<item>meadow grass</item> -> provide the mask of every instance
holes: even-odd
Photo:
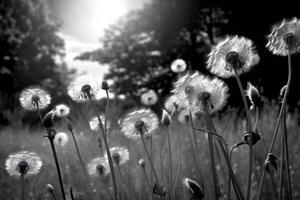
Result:
[[[25,150],[34,151],[40,155],[44,163],[41,171],[38,175],[25,178],[25,193],[26,199],[52,199],[45,186],[49,183],[55,187],[54,193],[60,200],[61,196],[54,163],[48,139],[44,137],[45,131],[42,127],[33,129],[26,126],[12,126],[0,130],[0,199],[20,199],[21,189],[19,180],[9,176],[5,170],[4,163],[9,153]],[[189,124],[183,124],[179,122],[175,113],[170,127],[172,155],[172,163],[174,171],[173,178],[178,174],[178,180],[175,186],[174,199],[189,199],[188,194],[182,184],[183,178],[187,177],[204,184],[205,199],[213,199],[214,193],[210,170],[209,153],[206,134],[202,132],[197,132],[198,155],[202,173],[202,181],[200,179],[197,167],[193,158],[193,149],[189,139]],[[56,146],[58,159],[60,163],[67,199],[70,199],[69,187],[72,186],[75,198],[88,200],[101,199],[111,199],[113,191],[110,175],[86,178],[79,161],[73,141],[65,123],[62,121],[55,126],[57,131],[65,131],[69,136],[69,142],[63,147]],[[119,115],[110,115],[109,119],[112,123],[108,140],[110,147],[121,146],[128,148],[130,155],[129,161],[125,164],[120,166],[122,177],[122,193],[123,199],[150,199],[152,195],[143,171],[138,162],[142,157],[146,162],[146,171],[149,179],[151,169],[141,140],[131,140],[125,137],[121,132],[117,122]],[[272,138],[273,126],[278,115],[279,107],[272,103],[268,103],[264,107],[258,123],[258,128],[262,138],[253,148],[254,161],[252,177],[252,197],[256,199],[262,167]],[[217,131],[226,141],[229,147],[241,141],[246,132],[246,120],[237,109],[231,108],[221,114],[217,114],[213,116]],[[299,137],[298,112],[287,113],[287,123],[291,177],[294,199],[300,198],[300,172]],[[76,117],[76,112],[73,116],[74,131],[83,161],[86,165],[92,159],[99,156],[100,152],[97,141],[99,133],[90,131],[86,117]],[[153,136],[153,157],[154,167],[159,177],[160,185],[167,187],[169,180],[168,135],[165,128],[160,127]],[[247,190],[248,148],[245,144],[233,152],[232,161],[233,170],[244,194]],[[226,199],[228,186],[228,174],[226,165],[221,155],[219,159],[216,151],[216,167],[219,185],[222,199]],[[278,197],[279,191],[279,173],[267,174],[263,192],[262,199],[274,199]],[[204,119],[200,118],[194,122],[196,128],[205,129]],[[278,139],[273,153],[280,157],[280,142]],[[180,134],[182,159],[179,159],[179,147],[177,139]],[[231,199],[236,199],[232,189]],[[120,174],[116,173],[116,178],[120,181]],[[145,139],[146,145],[150,143],[149,139]],[[110,109],[112,114],[119,112]],[[278,161],[278,171],[281,163]],[[280,134],[284,131],[280,128]]]

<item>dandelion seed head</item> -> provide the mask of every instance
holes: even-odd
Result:
[[[67,134],[63,132],[59,132],[57,133],[56,134],[54,139],[54,143],[59,146],[63,147],[64,146],[68,143],[69,139]]]
[[[58,104],[60,105],[56,105],[54,109],[55,115],[56,116],[61,117],[65,117],[69,115],[70,111],[70,109],[67,105],[63,104]]]
[[[177,111],[179,112],[188,106],[188,102],[186,100],[182,99],[181,99],[174,94],[167,98],[167,99],[164,105],[165,109],[169,112],[171,113]]]
[[[38,87],[31,87],[23,90],[20,95],[20,98],[19,98],[21,106],[25,109],[31,111],[35,111],[39,108],[41,110],[42,110],[48,107],[48,106],[51,102],[51,96],[44,90]]]
[[[181,97],[183,100],[188,101],[189,105],[189,109],[194,113],[199,112],[203,112],[207,109],[211,113],[222,109],[226,102],[228,94],[228,87],[224,83],[224,82],[219,79],[215,78],[211,79],[202,75],[196,72],[189,77],[180,87],[176,89],[176,95]]]
[[[25,175],[34,175],[38,174],[41,168],[43,163],[39,155],[33,152],[26,151],[22,151],[14,154],[10,154],[5,162],[5,168],[9,175],[12,176],[20,176],[21,174]]]
[[[110,148],[110,151],[113,159],[115,163],[115,164],[119,165],[123,165],[124,164],[128,161],[129,161],[129,152],[127,148],[123,147],[114,147]]]
[[[229,36],[220,42],[214,47],[212,49],[209,55],[208,54],[208,59],[206,67],[210,70],[210,72],[220,77],[227,78],[235,75],[233,68],[237,71],[238,74],[241,74],[250,70],[254,65],[258,64],[259,60],[259,55],[257,54],[252,41],[244,37],[236,36]]]
[[[102,90],[102,83],[100,79],[96,77],[88,75],[83,75],[85,76],[81,76],[76,79],[69,85],[68,89],[68,93],[71,98],[76,102],[81,103],[85,102],[90,98],[94,100],[99,96],[99,94]]]
[[[182,110],[179,114],[178,117],[178,121],[182,123],[188,123],[190,121],[190,117],[189,110],[188,109],[184,109],[186,110]]]
[[[142,94],[141,99],[142,104],[146,105],[147,106],[153,105],[157,103],[158,99],[158,97],[155,91],[151,89],[152,90],[149,90],[146,92]]]
[[[141,110],[137,110],[130,113],[122,120],[121,125],[121,129],[125,136],[126,136],[132,139],[137,139],[142,135],[146,137],[151,136],[153,133],[158,127],[159,121],[157,116],[154,112],[149,109],[139,109]]]
[[[109,174],[110,173],[108,161],[106,158],[100,157],[98,157],[93,159],[88,163],[87,168],[88,174],[95,177],[100,176],[104,176]]]
[[[187,66],[186,62],[182,59],[178,59],[174,60],[171,64],[170,69],[171,67],[172,72],[177,73],[179,73],[184,72],[187,68]]]
[[[283,56],[287,56],[289,51],[292,54],[298,53],[300,50],[300,20],[296,18],[292,18],[291,20],[284,20],[281,22],[273,26],[271,33],[268,36],[268,42],[266,46],[273,54]]]

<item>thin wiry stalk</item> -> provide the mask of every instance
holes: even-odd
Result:
[[[248,176],[247,187],[246,200],[248,200],[251,198],[251,194],[252,176],[253,154],[252,135],[252,124],[251,117],[247,101],[242,84],[241,83],[239,76],[236,69],[234,68],[235,75],[239,88],[243,101],[247,119],[247,131],[249,135],[249,163]]]
[[[48,137],[48,138],[50,142],[51,147],[53,154],[55,162],[56,167],[59,180],[61,191],[63,199],[64,200],[66,200],[65,192],[64,190],[62,178],[59,164],[57,157],[56,151],[55,148],[53,139],[55,138]],[[52,133],[47,133],[50,134]]]
[[[58,200],[57,199],[55,195],[54,192],[51,192],[51,195],[54,200]]]
[[[292,191],[291,182],[289,164],[289,158],[288,141],[287,132],[286,115],[286,109],[283,114],[283,118],[284,132],[284,138],[285,154],[285,158],[286,164],[285,162],[286,168],[286,172],[287,174],[286,173],[288,184],[288,190],[289,200],[293,200]]]
[[[287,101],[287,95],[288,95],[291,82],[292,71],[291,58],[291,54],[289,50],[288,52],[288,78],[285,91],[280,110],[276,123],[274,131],[273,136],[269,150],[267,154],[271,153],[274,147],[277,136],[280,123],[281,122],[281,118],[283,115]],[[261,199],[262,189],[264,183],[266,170],[264,166],[263,168],[263,171],[261,176],[260,185],[259,183],[258,200],[260,200]]]
[[[195,127],[193,121],[193,117],[191,113],[191,111],[189,111],[190,122],[192,127],[192,131],[194,139],[196,155],[197,155],[197,153],[199,150],[197,140],[196,134],[194,129]]]
[[[42,125],[43,125],[43,119],[39,108],[39,104],[37,102],[36,104],[38,115]]]
[[[106,105],[105,115],[104,126],[106,132],[107,130],[107,117],[109,105],[109,97],[108,90],[106,90],[105,89],[107,98]]]
[[[179,148],[178,155],[178,162],[179,164],[176,174],[173,187],[173,197],[175,197],[176,187],[178,179],[182,166],[181,162],[182,158],[182,151],[181,138],[181,134],[179,134],[181,133],[177,134],[178,138],[178,144]]]
[[[283,184],[283,177],[284,165],[284,161],[285,157],[284,159],[285,150],[284,147],[285,149],[284,142],[284,131],[283,131],[281,139],[281,154],[280,159],[281,157],[280,168],[280,179],[279,183],[280,181],[279,195],[278,199],[281,200],[282,200],[282,196]]]
[[[153,172],[154,176],[156,180],[156,182],[159,186],[159,182],[158,177],[154,168],[154,166],[151,159],[150,154],[145,143],[145,141],[143,135],[141,135],[142,142],[147,156],[151,167],[151,169]]]
[[[169,156],[169,160],[170,176],[170,184],[169,182],[170,186],[169,185],[170,189],[169,191],[171,192],[173,190],[172,186],[173,188],[173,171],[172,156],[171,142],[170,135],[170,127],[167,128],[168,142],[168,146]],[[172,199],[172,196],[171,197]]]
[[[71,185],[69,189],[70,191],[71,200],[74,200],[74,196],[73,191]]]
[[[88,177],[88,173],[87,172],[81,156],[78,146],[75,136],[73,129],[69,129],[69,131],[70,131],[74,142],[78,157],[84,173],[86,177]]]
[[[117,200],[118,198],[118,192],[117,187],[115,174],[112,160],[111,153],[110,153],[108,144],[106,131],[103,126],[101,119],[98,113],[94,104],[93,100],[92,100],[90,95],[88,95],[93,109],[94,109],[94,113],[95,112],[98,119],[101,131],[100,131],[102,135],[103,140],[105,145],[107,155],[109,163],[110,170],[111,172],[113,185],[114,191],[114,199]],[[108,97],[107,96],[107,101],[109,101]],[[106,112],[105,116],[107,114]]]
[[[121,172],[120,165],[117,163],[116,165],[119,173],[120,185],[119,183],[120,187],[118,188],[120,188],[121,198],[123,200],[124,198],[123,183],[122,175]]]
[[[218,137],[217,140],[218,143],[221,148],[222,152],[226,162],[233,184],[236,196],[237,196],[237,199],[242,200],[244,200],[244,197],[241,190],[239,185],[236,179],[235,174],[234,174],[229,160],[229,156],[223,140]],[[213,133],[217,133],[216,129],[212,120],[208,112],[205,112],[204,115],[207,127],[208,130]]]
[[[253,130],[256,130],[258,125],[259,115],[259,108],[255,107],[255,111],[256,113],[255,117],[255,121]]]
[[[231,192],[231,177],[229,173],[229,175],[228,179],[229,177],[228,182],[228,199],[230,200]],[[234,146],[232,147],[231,147],[229,155],[229,161],[231,165],[232,154],[234,149],[235,149]]]
[[[21,173],[21,184],[22,196],[22,200],[25,200],[25,195],[24,182],[24,175],[25,174]]]

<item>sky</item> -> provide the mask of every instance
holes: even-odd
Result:
[[[104,35],[104,30],[124,15],[132,10],[142,8],[143,4],[152,0],[50,0],[49,3],[54,15],[62,24],[61,32],[59,34],[65,41],[65,51],[66,55],[65,60],[69,68],[76,68],[78,74],[82,74],[85,73],[95,75],[101,78],[108,70],[108,66],[101,66],[96,62],[74,60],[74,58],[81,53],[94,50],[102,46],[100,45],[99,38]]]

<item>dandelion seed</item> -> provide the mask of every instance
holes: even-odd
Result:
[[[235,69],[239,75],[250,70],[254,65],[258,64],[259,60],[259,55],[257,54],[252,41],[244,37],[236,36],[232,37],[228,37],[220,42],[213,48],[208,56],[208,59],[206,67],[210,70],[210,72],[220,77],[227,78],[235,75],[234,71]]]
[[[115,163],[115,164],[120,165],[125,164],[128,160],[129,162],[129,152],[127,148],[123,147],[113,147],[109,149],[111,150],[110,151],[113,159]]]
[[[56,105],[54,109],[55,115],[56,116],[61,117],[65,117],[69,115],[70,111],[70,109],[67,105],[63,104],[58,104],[60,105]]]
[[[88,174],[95,177],[96,176],[104,176],[109,174],[110,173],[108,161],[106,158],[100,157],[98,157],[93,159],[88,163],[87,168]]]
[[[33,152],[26,151],[22,151],[14,154],[10,154],[5,162],[5,168],[9,175],[12,176],[21,176],[21,174],[25,175],[35,175],[39,173],[43,163],[39,155]]]
[[[96,132],[97,131],[99,130],[100,124],[100,123],[97,117],[93,117],[89,122],[90,129]],[[107,120],[106,122],[107,124],[106,123],[106,128],[109,129],[111,125],[110,121]],[[104,123],[105,119],[105,116],[101,115],[100,114],[100,118],[103,123]]]
[[[182,59],[177,59],[172,62],[170,67],[173,72],[175,73],[179,73],[183,72],[187,69],[187,65],[185,61]]]
[[[57,145],[61,146],[62,147],[66,145],[68,143],[69,139],[67,134],[63,132],[60,132],[56,134],[54,139],[54,143]]]
[[[90,98],[94,100],[96,99],[99,94],[100,91],[102,91],[102,83],[100,79],[92,76],[85,75],[79,77],[70,84],[68,88],[68,93],[71,98],[75,101],[79,103],[81,103],[85,102]]]
[[[283,56],[287,56],[289,50],[291,54],[299,53],[300,49],[300,20],[296,18],[292,18],[294,19],[288,20],[290,21],[284,20],[280,23],[273,26],[272,31],[268,36],[268,42],[266,46],[273,54]]]
[[[20,103],[23,108],[30,111],[35,111],[38,109],[42,110],[46,108],[47,108],[51,101],[51,96],[44,90],[38,87],[31,87],[23,90],[20,95]]]
[[[222,109],[226,102],[228,96],[227,91],[228,93],[228,87],[224,83],[224,82],[216,78],[211,79],[203,76],[196,72],[189,77],[182,85],[174,90],[179,97],[180,95],[182,99],[188,100],[189,106],[189,110],[194,114],[198,112],[203,112],[206,110],[212,113]]]
[[[159,121],[158,118],[155,113],[154,113],[149,109],[142,109],[131,112],[123,119],[121,126],[121,129],[125,136],[126,136],[132,139],[137,139],[142,135],[146,137],[148,137],[152,135],[154,131],[158,128]]]
[[[204,189],[195,181],[191,179],[187,178],[184,178],[183,181],[184,188],[185,186],[190,192],[192,197],[194,197],[191,199],[199,200],[203,199],[205,195],[204,193]]]
[[[141,98],[141,102],[145,105],[148,106],[156,104],[158,100],[158,97],[155,91],[151,89],[152,90],[149,90],[143,94],[142,94]]]

